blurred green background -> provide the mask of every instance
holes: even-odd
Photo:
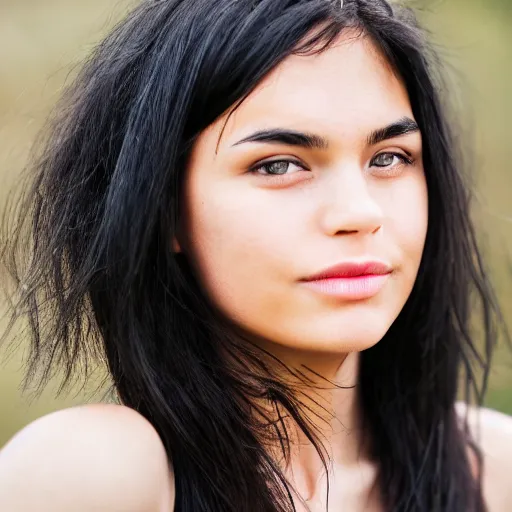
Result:
[[[470,138],[468,142],[476,147],[477,189],[478,202],[475,215],[485,246],[485,250],[506,318],[512,318],[512,264],[509,256],[512,252],[512,203],[509,188],[512,184],[512,146],[510,122],[512,112],[512,0],[414,0],[413,5],[418,7],[421,19],[426,23],[443,58],[449,63],[453,97]],[[81,61],[109,28],[135,3],[127,0],[0,0],[0,210],[3,206],[8,191],[26,163],[31,144],[65,83],[71,79]],[[75,404],[102,399],[100,395],[91,395],[90,389],[55,398],[56,386],[49,385],[39,400],[33,402],[19,391],[24,353],[22,348],[8,357],[3,349],[0,353],[0,447],[20,428],[45,413]],[[502,344],[496,354],[487,401],[489,406],[512,414],[512,352]],[[5,309],[5,305],[0,304],[0,315]]]

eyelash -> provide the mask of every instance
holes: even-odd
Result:
[[[254,174],[259,174],[260,176],[275,179],[277,178],[282,179],[286,176],[290,176],[288,173],[282,174],[266,174],[258,173],[259,170],[277,163],[284,163],[293,164],[303,168],[304,170],[308,170],[298,161],[293,159],[280,159],[261,162],[248,169],[248,172]],[[380,156],[385,155],[389,155],[396,156],[401,162],[391,168],[394,169],[398,166],[403,165],[413,165],[414,160],[400,153],[394,152],[383,152],[376,155],[372,161],[373,161]],[[383,173],[390,171],[390,168],[383,167],[381,167]],[[387,174],[393,174],[392,171]]]

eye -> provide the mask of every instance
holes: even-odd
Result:
[[[294,174],[298,171],[303,170],[307,170],[300,163],[290,159],[282,159],[278,160],[263,162],[259,163],[249,169],[249,172],[259,174],[265,176],[281,176],[285,175]]]
[[[385,152],[378,155],[372,160],[371,165],[379,168],[383,170],[387,170],[389,168],[394,169],[403,165],[411,165],[413,162],[413,160],[403,154],[391,152]]]

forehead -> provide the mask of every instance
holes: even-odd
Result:
[[[383,126],[405,115],[413,117],[407,92],[403,84],[381,52],[368,37],[344,34],[328,49],[321,53],[312,55],[291,55],[276,67],[256,88],[233,113],[228,113],[219,121],[224,127],[221,145],[231,142],[242,135],[261,128],[280,127],[300,128],[321,132],[328,136],[333,130],[344,139],[365,135],[377,126]]]

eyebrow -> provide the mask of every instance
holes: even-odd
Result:
[[[372,131],[367,138],[367,144],[371,146],[386,140],[398,137],[415,132],[420,132],[418,124],[413,120],[406,116],[385,127]]]
[[[321,136],[309,133],[286,129],[276,128],[277,129],[261,130],[256,132],[244,138],[233,144],[233,146],[251,142],[260,143],[268,143],[281,144],[301,147],[309,149],[327,149],[329,145],[327,139]],[[408,134],[414,132],[420,132],[419,127],[415,121],[407,117],[404,117],[386,126],[372,131],[367,137],[367,144],[371,146],[387,140]]]

